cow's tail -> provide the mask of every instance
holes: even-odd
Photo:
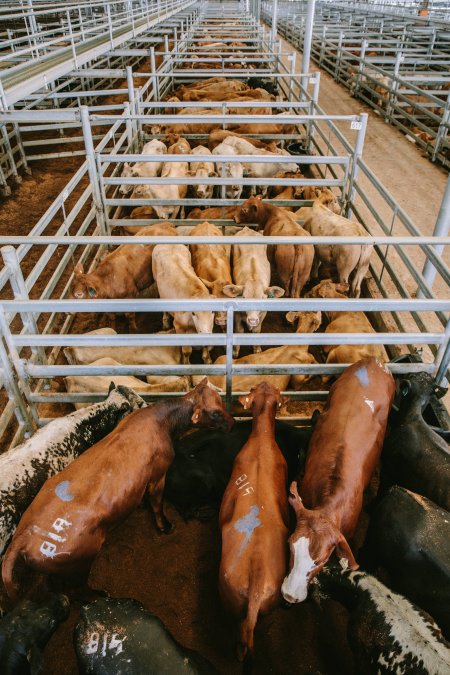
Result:
[[[373,246],[372,244],[364,244],[360,246],[360,255],[356,266],[355,266],[353,278],[351,282],[351,293],[353,297],[359,297],[360,295],[362,282],[368,269]]]
[[[241,623],[239,632],[238,655],[238,659],[244,662],[244,672],[251,672],[252,659],[254,644],[254,632],[258,617],[260,606],[260,600],[257,594],[251,592],[247,608],[247,614]]]
[[[14,570],[17,560],[22,553],[21,540],[21,536],[18,537],[14,537],[5,554],[2,564],[2,578],[7,594],[12,600],[16,600],[19,586],[14,581]]]

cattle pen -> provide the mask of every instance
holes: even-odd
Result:
[[[0,8],[0,192],[5,205],[14,204],[18,193],[42,167],[49,167],[45,185],[32,184],[36,201],[55,177],[51,200],[43,201],[36,218],[0,229],[0,401],[0,436],[3,450],[14,448],[55,419],[107,397],[109,383],[132,378],[145,402],[183,397],[204,375],[214,380],[227,410],[241,418],[238,398],[249,391],[238,384],[246,377],[286,376],[282,394],[290,399],[282,418],[297,428],[309,425],[315,408],[321,409],[329,394],[330,381],[350,365],[326,356],[332,347],[367,345],[385,351],[386,368],[398,378],[427,372],[437,387],[448,386],[450,359],[449,239],[450,181],[443,195],[435,226],[427,232],[363,158],[371,121],[367,112],[330,114],[320,106],[321,69],[418,146],[444,173],[450,166],[449,18],[438,10],[417,21],[407,13],[379,11],[373,3],[317,2],[313,29],[310,20],[311,2],[207,0],[95,0],[76,3],[27,1]],[[71,291],[78,272],[92,273],[117,246],[174,246],[173,235],[141,231],[168,221],[176,228],[176,246],[237,246],[270,251],[283,246],[374,247],[359,297],[310,295],[318,280],[309,279],[299,297],[275,297],[273,290],[262,297],[163,297],[157,282],[131,297],[111,297],[93,292],[79,299]],[[148,531],[144,512],[135,511],[93,569],[97,586],[105,582],[117,597],[137,596],[136,579],[156,587],[143,589],[140,597],[170,628],[176,638],[207,656],[222,673],[239,673],[222,613],[216,616],[217,522],[177,519],[177,545]],[[327,601],[324,620],[310,603],[266,619],[267,645],[261,629],[254,672],[279,674],[289,672],[356,673],[345,637],[348,617],[334,601]],[[332,196],[335,212],[361,226],[359,234],[267,234],[256,220],[239,221],[236,214],[249,197],[259,194],[261,202],[292,211],[313,206],[321,191]],[[213,77],[225,88],[234,83],[266,94],[261,98],[184,98],[190,87]],[[177,332],[166,323],[166,314],[224,313],[227,321],[210,332]],[[77,673],[74,657],[68,656],[69,630],[62,627],[63,645],[51,642],[56,659],[44,652],[44,675]],[[170,363],[108,358],[123,349],[179,348],[180,359]],[[367,315],[370,330],[326,332],[321,320],[351,312]],[[207,147],[215,169],[206,176],[194,174],[192,148]],[[294,330],[287,313],[321,313],[317,331]],[[247,151],[234,153],[230,145],[211,146],[211,133],[216,130],[244,138]],[[267,313],[261,332],[238,330],[238,318],[247,312]],[[151,173],[162,155],[144,148],[154,141],[165,143],[165,175]],[[263,359],[268,348],[296,347],[295,358]],[[72,360],[66,354],[92,347],[108,359]],[[433,425],[449,429],[447,410],[435,401]],[[206,220],[220,229],[220,237],[190,232]],[[56,183],[57,168],[67,167],[67,180]],[[199,350],[209,346],[212,360],[203,362]],[[183,348],[194,348],[190,363],[181,358]],[[299,639],[292,616],[306,628]],[[217,208],[214,217],[203,216],[199,209]],[[126,169],[132,165],[143,167],[139,176]],[[309,38],[312,63],[304,58]],[[243,225],[250,229],[245,236],[237,235]],[[296,219],[300,227],[307,219],[304,213]],[[114,566],[121,570],[119,581],[114,578]],[[177,145],[185,138],[190,151]],[[135,326],[126,320],[135,313]]]

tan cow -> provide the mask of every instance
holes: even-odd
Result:
[[[361,292],[361,285],[368,269],[373,248],[371,244],[354,245],[349,244],[315,245],[315,250],[319,263],[333,263],[336,267],[340,283],[348,283],[350,275],[354,272],[351,284],[351,292],[354,297],[359,297]],[[365,237],[370,236],[363,226],[333,212],[322,204],[315,201],[304,221],[304,228],[313,236],[346,236]]]
[[[192,155],[198,156],[198,161],[194,161],[190,162],[190,166],[189,175],[196,178],[200,178],[217,177],[218,175],[215,169],[215,165],[213,161],[209,161],[210,157],[212,160],[212,155],[209,149],[202,145],[200,145],[192,150]],[[199,199],[210,199],[213,197],[214,185],[192,185],[191,188],[193,196]]]
[[[269,255],[275,264],[277,272],[287,296],[298,298],[304,286],[309,279],[314,257],[314,246],[305,244],[289,244],[283,245],[270,246]],[[260,195],[256,197],[251,197],[236,210],[235,221],[239,223],[246,222],[255,222],[264,227],[264,236],[309,236],[308,232],[301,227],[292,213],[274,205],[262,202]]]
[[[341,211],[341,208],[337,199],[333,192],[328,188],[324,187],[310,186],[304,186],[301,197],[305,200],[317,201],[325,206],[333,212],[340,215]],[[297,217],[304,219],[310,214],[309,209],[312,207],[303,207],[295,212]]]
[[[191,244],[190,249],[193,267],[197,275],[207,287],[213,296],[219,298],[229,297],[223,291],[224,286],[232,284],[230,256],[232,246],[219,243],[213,244]],[[221,237],[222,233],[221,229],[215,225],[208,222],[197,224],[190,232],[190,236],[208,236]],[[226,326],[227,312],[215,312],[215,323],[220,326]]]
[[[183,184],[156,184],[154,185],[141,185],[136,188],[132,195],[141,198],[152,199],[164,201],[185,199],[189,185]],[[161,178],[182,178],[188,176],[189,168],[188,162],[164,162],[161,174]],[[184,208],[179,205],[155,205],[153,207],[159,218],[169,219],[170,218],[176,218],[181,208],[182,217],[184,217]]]
[[[308,346],[288,345],[287,346],[275,347],[232,360],[235,365],[251,364],[260,365],[300,365],[317,363],[315,359],[308,351]],[[232,390],[245,392],[260,383],[262,378],[269,383],[283,391],[288,389],[289,384],[296,390],[311,377],[307,375],[301,375],[278,374],[274,375],[234,375],[232,379]],[[212,384],[222,391],[226,391],[226,375],[213,375],[208,377]],[[226,355],[216,358],[215,365],[222,365],[226,364]],[[200,382],[202,377],[193,375],[193,382]]]
[[[187,246],[183,245],[160,245],[155,247],[152,259],[152,268],[160,297],[166,299],[212,299],[209,290],[196,274],[191,262],[191,255]],[[174,321],[175,332],[180,334],[191,333],[208,334],[213,332],[214,320],[214,313],[210,311],[181,311],[172,313]],[[212,347],[204,346],[202,352],[202,358],[205,363],[211,363],[210,351]],[[192,347],[186,345],[182,347],[184,363],[189,363]],[[165,316],[165,327],[167,327],[167,316]]]
[[[220,129],[212,131],[209,135],[208,146],[211,151],[218,145],[223,142],[226,138],[230,136],[234,136],[246,140],[254,146],[254,147],[269,150],[274,150],[274,142],[269,143],[261,141],[257,139],[251,138],[246,138],[243,136],[232,131]]]
[[[177,346],[155,345],[142,345],[110,346],[106,344],[103,346],[85,346],[67,347],[63,350],[68,363],[72,365],[86,365],[104,357],[112,358],[122,364],[133,365],[178,365],[181,361],[181,348]],[[85,333],[85,335],[113,335],[117,334],[115,330],[111,328],[102,328]],[[168,331],[172,333],[175,331]]]
[[[155,210],[150,206],[143,206],[134,208],[128,218],[132,221],[134,219],[157,219],[158,216]],[[122,227],[121,229],[121,233],[133,235],[137,233],[137,230],[142,228],[142,225],[134,224],[130,221],[130,224]]]
[[[377,344],[343,344],[339,345],[324,345],[323,349],[327,356],[326,363],[339,364],[351,364],[367,357],[374,357],[383,362],[389,362],[389,358],[383,345]],[[327,312],[327,317],[330,322],[325,329],[325,333],[365,333],[372,334],[376,332],[363,312],[344,312]],[[329,280],[324,280],[308,292],[305,297],[318,298],[336,298],[347,299],[344,293],[348,291],[348,284],[335,284]],[[331,377],[323,375],[322,380],[326,383]]]
[[[76,265],[70,290],[71,296],[76,299],[135,298],[143,291],[151,287],[154,281],[151,268],[152,256],[155,245],[151,244],[124,244],[105,256],[93,272],[85,273],[81,262]],[[164,222],[139,229],[136,234],[140,236],[178,236],[171,222]],[[132,331],[137,331],[134,313],[127,313]]]
[[[264,299],[284,296],[284,290],[277,286],[270,286],[271,272],[270,265],[267,255],[267,245],[263,244],[248,245],[236,243],[233,247],[233,276],[235,283],[224,287],[223,292],[231,298],[241,296],[245,298]],[[245,314],[245,321],[250,332],[260,334],[263,321],[267,313],[266,311],[248,310]],[[247,227],[245,227],[234,235],[238,241],[238,237],[261,237],[262,235]],[[235,330],[240,333],[244,332],[244,314],[240,312],[235,312]],[[233,356],[237,357],[240,349],[239,345],[235,345],[233,349]],[[262,351],[260,346],[253,345],[254,352]]]
[[[64,378],[65,386],[68,393],[89,393],[87,392],[107,394],[112,380],[116,386],[120,385],[129,387],[140,394],[173,391],[189,391],[190,387],[190,378],[187,376],[183,377],[173,376],[158,376],[159,381],[156,383],[147,383],[133,376],[117,375],[98,375],[82,376],[72,375]],[[96,366],[118,366],[122,364],[110,357],[104,357],[93,362],[89,365]],[[74,405],[77,410],[92,405],[88,402],[76,402]]]

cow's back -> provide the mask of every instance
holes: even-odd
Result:
[[[320,506],[327,497],[333,493],[337,484],[345,488],[361,484],[366,485],[376,466],[381,450],[389,412],[395,390],[395,382],[385,365],[373,357],[369,357],[355,363],[344,372],[331,388],[326,406],[315,427],[309,448],[304,478],[302,482],[301,494],[307,508]]]

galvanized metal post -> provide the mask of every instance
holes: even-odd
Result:
[[[6,245],[1,248],[1,253],[5,267],[9,273],[9,279],[15,300],[29,300],[29,296],[25,281],[22,272],[16,250],[12,245]],[[25,312],[21,314],[21,319],[26,332],[30,334],[37,334],[39,331],[34,317],[32,313]],[[44,349],[41,347],[33,347],[32,352],[37,358],[41,364],[45,364],[47,361]]]
[[[129,109],[132,114],[135,115],[137,114],[136,107],[135,93],[134,86],[132,68],[131,66],[126,66],[126,72],[127,82],[129,102]],[[137,120],[132,120],[133,137],[137,136]]]
[[[228,411],[231,411],[232,403],[232,379],[233,357],[233,345],[234,323],[234,306],[232,305],[227,308],[227,322],[226,345],[226,404]]]
[[[368,118],[368,113],[363,113],[359,115],[359,119],[356,123],[352,122],[352,128],[358,130],[349,178],[346,201],[346,216],[351,219],[352,213],[350,202],[354,199],[355,189],[355,184],[359,171],[358,162],[362,155]]]
[[[150,47],[150,65],[151,69],[153,86],[154,100],[158,101],[160,100],[159,89],[159,82],[158,77],[156,73],[157,72],[156,65],[155,52],[154,47]]]
[[[438,216],[433,233],[433,236],[447,236],[450,228],[450,176],[449,176]],[[436,274],[436,269],[433,264],[428,258],[423,269],[423,276],[430,288],[432,287]],[[444,248],[444,245],[438,245],[433,247],[437,255],[441,256]],[[417,297],[424,297],[418,291]]]
[[[433,374],[437,385],[441,384],[446,376],[450,359],[450,318],[447,322],[444,334],[444,339],[440,346],[435,359],[435,370]]]
[[[105,215],[102,202],[99,181],[99,177],[97,173],[94,148],[88,106],[80,106],[80,112],[82,128],[87,160],[89,177],[91,185],[93,201],[96,213],[96,220],[101,234],[106,235],[108,234],[105,221]]]
[[[308,73],[310,69],[310,61],[312,38],[313,24],[314,20],[315,4],[315,0],[308,0],[307,8],[306,23],[305,28],[303,49],[302,64],[302,73]]]
[[[8,395],[9,400],[13,402],[14,406],[14,413],[19,424],[25,428],[25,436],[30,436],[34,430],[33,420],[29,413],[27,406],[19,387],[17,375],[15,374],[2,338],[0,336],[0,364],[3,377],[3,385]],[[3,324],[7,323],[2,309],[0,309],[3,320]]]
[[[272,13],[272,20],[270,36],[270,43],[272,47],[272,49],[277,36],[277,30],[278,0],[273,0]]]

